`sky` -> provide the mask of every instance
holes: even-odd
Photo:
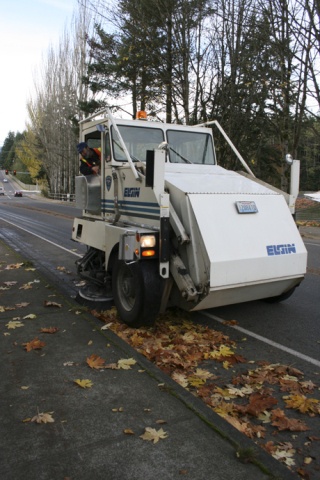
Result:
[[[11,130],[15,133],[24,131],[27,118],[26,104],[34,93],[34,80],[50,45],[58,45],[64,29],[70,25],[72,15],[77,6],[77,0],[0,0],[0,17],[1,21],[0,36],[0,56],[2,67],[2,72],[0,78],[0,147]]]

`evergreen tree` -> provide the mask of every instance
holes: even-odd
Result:
[[[0,156],[0,163],[3,169],[11,169],[13,164],[15,151],[14,149],[15,141],[15,133],[11,131],[10,130],[7,136],[4,141],[1,151]]]

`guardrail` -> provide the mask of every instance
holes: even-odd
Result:
[[[62,201],[73,202],[75,201],[75,194],[66,194],[52,193],[48,193],[47,196],[49,199]]]

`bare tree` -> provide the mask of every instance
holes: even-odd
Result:
[[[78,171],[78,156],[75,148],[78,137],[78,123],[82,115],[79,105],[89,94],[87,86],[83,84],[82,78],[86,72],[87,66],[90,61],[90,55],[87,44],[87,36],[93,18],[84,7],[73,17],[70,33],[65,29],[57,48],[50,46],[46,57],[43,61],[40,73],[35,83],[36,96],[28,102],[29,123],[28,128],[33,135],[27,135],[26,139],[36,139],[36,143],[28,146],[35,151],[34,157],[40,159],[48,180],[49,188],[51,192],[67,193],[74,192],[74,178]]]

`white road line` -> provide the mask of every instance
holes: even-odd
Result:
[[[243,333],[267,344],[273,347],[283,351],[292,355],[300,359],[310,363],[320,368],[320,361],[317,360],[303,354],[294,350],[272,341],[266,338],[254,333],[239,326],[233,325],[228,325],[229,327],[239,331]],[[220,323],[225,325],[225,320],[222,319],[205,311],[201,311],[197,312]]]
[[[28,230],[17,225],[3,218],[0,218],[2,220],[14,226],[15,227],[20,229],[26,232],[55,246],[76,256],[81,257],[83,256],[83,254],[79,254],[68,249],[49,240]]]
[[[308,245],[320,247],[320,244],[316,244],[307,242],[305,242],[305,245]]]

